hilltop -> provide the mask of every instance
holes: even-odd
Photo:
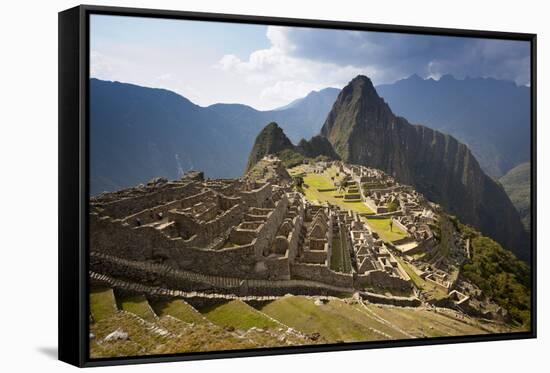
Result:
[[[340,93],[320,132],[327,138],[340,158],[346,162],[378,168],[393,176],[399,181],[413,186],[430,200],[440,204],[450,213],[457,216],[464,222],[474,226],[486,235],[495,239],[522,259],[528,261],[530,257],[530,243],[517,212],[503,188],[484,173],[469,148],[451,136],[420,125],[412,125],[404,118],[395,116],[386,102],[379,96],[370,79],[364,76],[356,76]]]
[[[338,155],[334,151],[330,143],[327,139],[321,136],[315,136],[308,140],[302,139],[296,147],[286,135],[281,127],[276,122],[271,122],[263,128],[257,136],[248,158],[247,169],[244,171],[247,172],[259,161],[267,155],[275,155],[279,157],[287,167],[291,167],[300,163],[307,159],[326,159],[333,160],[338,159]]]

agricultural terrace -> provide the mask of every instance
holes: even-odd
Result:
[[[322,174],[312,173],[310,165],[300,165],[287,170],[291,176],[303,176],[304,185],[303,190],[306,198],[312,202],[322,203],[326,202],[340,207],[344,209],[353,211],[363,215],[363,218],[373,231],[377,232],[381,239],[387,242],[392,242],[407,237],[407,233],[395,225],[390,226],[391,218],[372,219],[364,217],[366,215],[372,215],[373,211],[363,202],[359,199],[355,200],[344,200],[345,193],[356,194],[358,186],[354,185],[341,189],[338,188],[333,184],[342,180],[342,176],[339,175],[337,167],[333,166],[324,171]]]
[[[326,202],[340,207],[344,209],[354,211],[360,214],[374,214],[360,199],[356,200],[344,200],[344,196],[345,192],[338,191],[331,178],[333,171],[329,169],[322,174],[310,173],[306,173],[303,177],[304,185],[303,189],[306,198],[313,202],[322,203]]]
[[[391,218],[365,218],[366,222],[373,231],[377,232],[381,239],[386,242],[391,242],[399,240],[407,237],[407,233],[400,228],[396,224],[391,224]]]

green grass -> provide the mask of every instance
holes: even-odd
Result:
[[[319,174],[309,173],[304,178],[304,182],[311,188],[322,189],[326,189],[335,188],[334,184],[332,183],[330,179],[323,174]]]
[[[373,214],[373,211],[368,208],[361,200],[348,201],[344,201],[343,194],[334,191],[322,192],[318,191],[318,189],[330,189],[335,187],[327,173],[323,174],[317,174],[309,173],[303,177],[304,183],[308,185],[308,188],[303,187],[305,196],[309,201],[327,202],[339,206],[344,209],[354,211],[361,214]]]
[[[400,329],[416,337],[440,337],[445,336],[468,335],[486,334],[488,332],[480,326],[476,321],[466,316],[460,315],[450,310],[445,313],[438,313],[422,308],[415,308],[383,307],[372,305],[367,305],[369,311],[380,317]]]
[[[93,288],[90,292],[90,310],[93,318],[96,322],[110,317],[114,315],[117,311],[116,301],[114,295],[113,290],[109,288]]]
[[[336,271],[343,272],[343,261],[342,254],[341,245],[339,237],[333,237],[332,244],[332,253],[330,261],[330,267],[331,269]]]
[[[342,247],[340,237],[334,235],[332,243],[332,253],[330,263],[330,268],[335,271],[347,273],[351,272],[351,260],[348,253],[346,252],[345,248]]]
[[[154,322],[157,318],[145,297],[141,295],[134,296],[126,296],[120,297],[119,302],[121,309],[135,314],[144,319],[148,321]]]
[[[239,300],[234,300],[229,302],[207,307],[199,311],[209,320],[214,323],[221,326],[230,326],[239,329],[246,330],[255,327],[264,329],[269,328],[276,328],[281,326],[260,312],[247,304]]]
[[[383,241],[387,242],[391,242],[399,240],[407,237],[407,233],[400,228],[393,224],[393,226],[390,230],[390,224],[391,218],[374,219],[370,219],[366,218],[367,222],[370,227],[377,233]]]
[[[325,304],[321,305],[315,305],[313,299],[297,296],[288,296],[272,302],[262,307],[261,311],[289,326],[303,333],[309,334],[318,333],[330,342],[342,341],[346,342],[387,339],[384,336],[372,330],[369,326],[370,320],[352,307],[338,300],[332,300]]]
[[[207,320],[194,308],[182,299],[175,299],[168,301],[161,301],[153,303],[152,306],[155,312],[160,316],[170,315],[178,319],[187,323],[200,324],[207,323]]]
[[[163,319],[153,323],[173,333],[171,336],[163,336],[144,326],[139,320],[126,313],[120,313],[92,325],[90,331],[97,337],[90,343],[90,355],[95,358],[107,357],[179,353],[202,351],[213,351],[262,347],[249,338],[240,338],[233,333],[227,332],[222,328],[211,323],[201,324],[196,324],[191,327],[183,322],[179,323],[175,320]],[[106,336],[119,328],[129,335],[129,340],[97,343]]]

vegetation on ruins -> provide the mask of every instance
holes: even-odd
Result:
[[[503,249],[501,245],[489,238],[482,235],[471,227],[460,223],[455,219],[454,221],[460,229],[463,234],[471,240],[471,259],[464,263],[461,274],[476,285],[489,297],[509,312],[514,321],[526,327],[530,325],[530,304],[531,299],[530,278],[530,268],[522,261],[516,258],[512,252]]]
[[[397,211],[399,207],[396,201],[392,201],[387,204],[387,208],[388,212],[393,212]]]

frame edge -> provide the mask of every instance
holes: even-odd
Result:
[[[83,151],[80,145],[81,109],[79,104],[81,99],[80,68],[81,34],[80,21],[81,7],[75,7],[58,13],[58,179],[58,321],[58,359],[71,365],[83,366],[83,347],[81,341],[83,336],[81,329],[83,313],[82,303],[83,297],[80,290],[82,248],[80,244],[80,228],[81,224],[80,213],[80,160]]]

